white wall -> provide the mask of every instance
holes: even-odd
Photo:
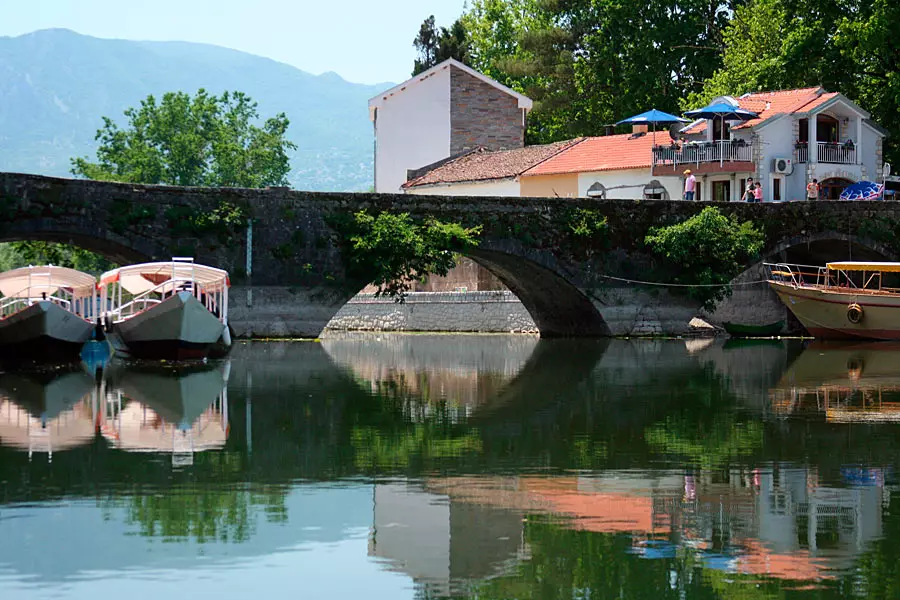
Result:
[[[774,198],[772,161],[776,158],[788,158],[794,161],[795,157],[794,145],[796,141],[793,134],[792,128],[794,116],[785,116],[763,128],[759,129],[759,142],[761,146],[761,160],[758,166],[758,171],[753,178],[763,182],[763,193],[764,201],[770,201]],[[806,165],[794,163],[794,169],[792,174],[784,177],[782,193],[782,201],[799,200],[805,199],[806,177]]]
[[[856,151],[862,152],[861,158],[863,165],[867,168],[866,176],[869,181],[879,181],[883,174],[878,170],[877,157],[877,149],[876,144],[879,137],[875,130],[863,123],[862,130],[862,142]]]
[[[506,179],[480,183],[468,182],[444,185],[426,186],[407,189],[405,193],[419,195],[473,196],[492,196],[517,197],[521,195],[521,187],[519,181],[515,179]]]
[[[375,181],[376,193],[400,193],[400,187],[406,180],[407,169],[416,169],[448,157],[450,146],[450,68],[440,70],[426,80],[418,82],[388,98],[377,112],[375,127]]]
[[[671,199],[679,201],[682,197],[682,185],[680,177],[653,177],[649,168],[594,172],[579,173],[578,178],[578,197],[587,197],[587,191],[594,183],[599,182],[607,188],[607,199],[643,199],[643,190],[645,185],[655,180],[665,187]],[[618,186],[635,186],[614,189]]]

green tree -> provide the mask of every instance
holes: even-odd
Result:
[[[449,29],[444,27],[436,28],[435,19],[432,14],[422,24],[413,44],[417,51],[419,57],[415,60],[412,75],[414,76],[448,59],[453,58],[465,64],[469,64],[469,38],[464,22],[460,19],[456,20]]]
[[[256,103],[241,92],[226,92],[219,96],[211,95],[201,88],[194,97],[182,92],[167,92],[159,102],[152,95],[141,101],[140,107],[126,109],[127,127],[122,130],[111,118],[103,117],[103,126],[95,135],[101,146],[97,149],[97,162],[91,162],[86,158],[72,159],[72,174],[93,179],[139,183],[191,186],[260,187],[286,185],[289,168],[288,152],[296,146],[284,138],[289,122],[284,113],[268,119],[260,125],[255,123],[259,117]]]
[[[363,210],[349,218],[333,224],[339,232],[348,274],[351,279],[371,282],[380,288],[378,293],[402,299],[410,287],[409,282],[415,280],[424,281],[429,274],[446,275],[449,270],[455,266],[457,254],[477,246],[481,227],[467,228],[455,223],[445,223],[431,218],[421,224],[414,222],[407,213],[395,214],[383,211],[374,217]]]
[[[612,0],[477,0],[465,16],[472,43],[473,66],[535,99],[527,136],[530,142],[545,142],[582,135],[602,134],[607,124],[651,107],[674,111],[683,95],[698,88],[719,67],[722,31],[727,23],[731,2],[652,0],[641,3],[625,3]]]
[[[651,229],[645,240],[651,251],[664,261],[665,272],[669,274],[672,282],[700,286],[687,288],[689,296],[704,303],[708,308],[731,293],[728,283],[743,270],[750,261],[757,257],[763,246],[765,236],[751,221],[741,223],[734,218],[723,215],[716,207],[706,207],[703,211],[687,220],[673,225]]]
[[[6,269],[29,265],[41,265],[48,264],[67,267],[97,275],[115,267],[114,263],[95,253],[67,244],[39,241],[23,241],[3,244],[4,250],[2,256],[10,262]]]

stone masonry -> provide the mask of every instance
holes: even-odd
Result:
[[[433,218],[482,228],[478,246],[464,253],[499,279],[519,299],[544,337],[573,337],[660,331],[675,333],[700,312],[697,305],[650,290],[633,293],[631,286],[607,277],[643,280],[653,260],[642,243],[651,227],[677,223],[712,205],[708,202],[646,201],[580,198],[454,197],[377,194],[327,194],[282,189],[190,188],[112,183],[0,172],[0,241],[43,240],[75,244],[124,264],[192,255],[198,262],[226,269],[233,275],[229,311],[238,336],[317,336],[340,308],[368,283],[363,276],[348,273],[340,222],[358,211],[408,213],[415,219]],[[777,258],[783,251],[828,242],[829,253],[822,260],[844,259],[848,242],[880,260],[896,260],[900,254],[896,233],[900,223],[899,202],[821,202],[717,203],[717,209],[742,221],[753,220],[766,234],[762,259]],[[603,237],[583,237],[572,234],[578,208],[607,223]],[[209,230],[210,216],[225,208],[243,209],[252,223]],[[758,298],[746,298],[746,304],[760,303]]]
[[[451,70],[450,103],[450,122],[451,126],[450,155],[453,156],[467,150],[482,146],[490,150],[521,148],[524,144],[524,118],[516,98],[480,80],[453,66]]]

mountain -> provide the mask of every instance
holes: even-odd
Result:
[[[260,115],[264,118],[283,111],[291,121],[287,136],[299,146],[292,158],[291,186],[298,189],[338,191],[365,190],[373,184],[373,131],[368,118],[367,100],[393,84],[364,85],[347,82],[334,73],[315,76],[280,62],[221,47],[183,42],[144,42],[93,38],[62,29],[40,31],[17,37],[0,37],[0,171],[24,172],[68,176],[71,156],[94,156],[96,145],[94,137],[105,115],[124,125],[123,111],[151,94],[159,96],[168,91],[196,92],[201,87],[214,94],[234,90],[245,92],[258,102]]]

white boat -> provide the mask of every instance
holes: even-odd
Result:
[[[5,359],[18,361],[37,360],[44,362],[77,359],[79,352],[92,333],[93,322],[98,316],[96,280],[94,276],[68,268],[53,266],[28,266],[0,274],[0,292],[3,296],[0,302],[0,356]]]
[[[119,268],[103,274],[100,280],[101,305],[113,307],[104,316],[110,332],[109,339],[116,352],[133,358],[179,360],[204,358],[219,347],[230,347],[231,341],[227,323],[229,278],[226,271],[194,263],[192,259],[174,258],[170,261],[138,264]]]
[[[815,338],[830,340],[846,339],[859,340],[900,340],[900,263],[888,262],[847,262],[831,262],[823,267],[783,264],[766,264],[769,274],[768,283],[785,305]]]

